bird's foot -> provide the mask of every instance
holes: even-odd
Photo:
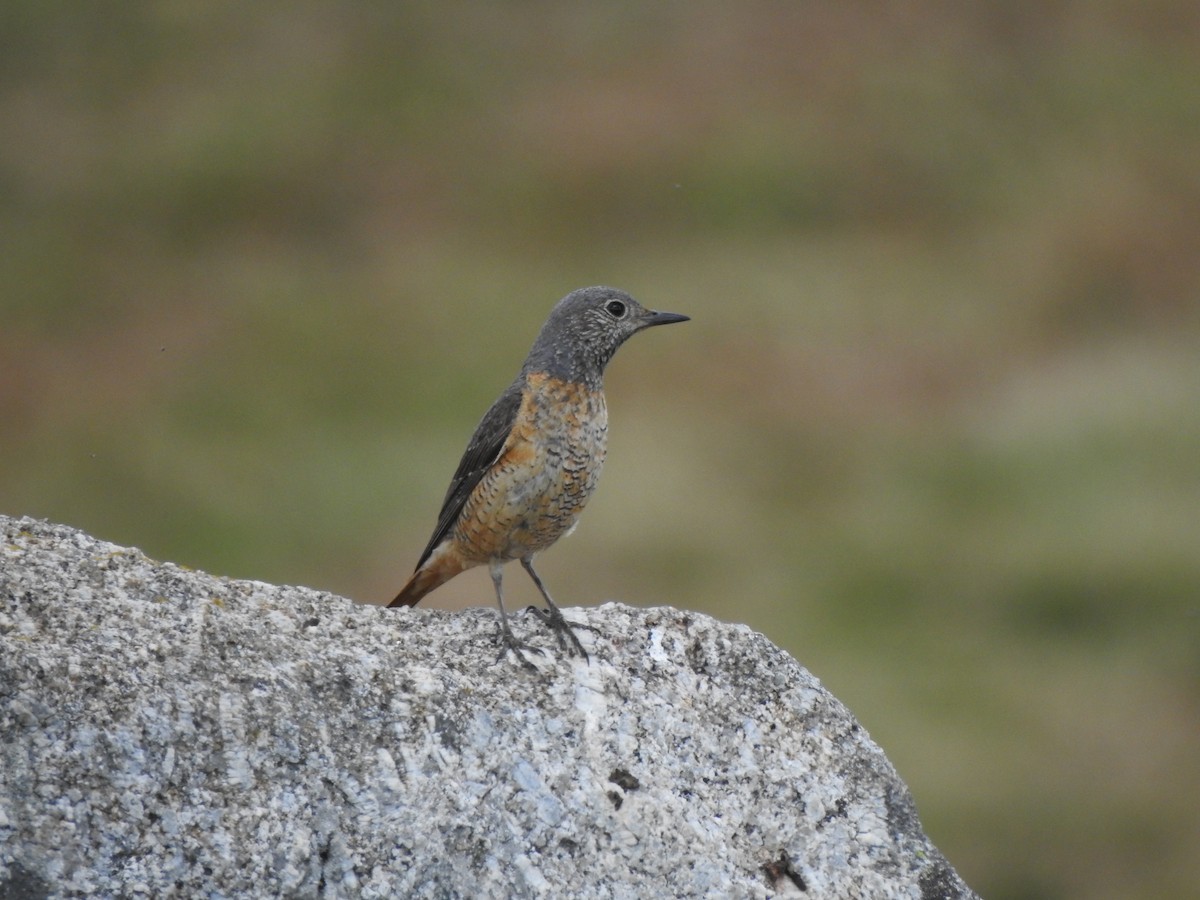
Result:
[[[592,626],[569,622],[557,607],[552,607],[545,609],[531,605],[527,610],[537,615],[554,633],[560,645],[567,652],[580,657],[590,664],[590,658],[576,635],[575,630],[581,628],[599,633],[599,629]]]
[[[534,647],[516,637],[508,625],[506,619],[502,618],[500,622],[499,637],[502,647],[496,661],[503,659],[510,650],[525,668],[536,673],[540,671],[536,665],[532,662],[526,654],[531,653],[546,653],[543,649]]]

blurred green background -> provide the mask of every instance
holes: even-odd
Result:
[[[928,834],[986,898],[1184,897],[1200,884],[1200,12],[1192,0],[850,4],[56,2],[9,0],[0,9],[0,512],[43,516],[214,574],[320,587],[370,603],[390,599],[410,571],[432,528],[448,478],[478,418],[514,374],[553,301],[574,287],[607,282],[694,321],[639,337],[620,352],[608,375],[612,443],[602,487],[576,535],[541,558],[549,588],[567,607],[610,600],[696,609],[758,628],[818,675],[858,716],[910,784]],[[491,605],[487,572],[476,569],[429,597],[431,606]],[[534,586],[512,569],[512,604],[534,602]]]

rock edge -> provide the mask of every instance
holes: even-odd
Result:
[[[563,655],[535,617],[517,615],[514,627],[548,652],[534,674],[497,655],[494,611],[387,610],[304,588],[215,578],[41,520],[0,519],[0,897],[119,895],[346,897],[861,897],[964,898],[975,897],[924,834],[906,786],[852,715],[799,664],[749,628],[674,609],[637,609],[615,604],[569,610],[591,655],[591,664]]]

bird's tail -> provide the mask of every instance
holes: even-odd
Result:
[[[456,554],[436,552],[417,568],[395,598],[388,604],[389,608],[415,605],[427,594],[469,567]]]

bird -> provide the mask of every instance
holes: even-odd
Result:
[[[572,290],[552,308],[517,376],[481,418],[450,481],[434,530],[412,574],[388,607],[413,606],[430,592],[470,567],[488,565],[496,596],[502,656],[511,649],[525,666],[536,669],[524,653],[532,648],[514,635],[505,609],[502,585],[503,565],[518,559],[544,598],[547,610],[539,612],[565,651],[587,659],[587,653],[532,565],[535,556],[572,531],[596,487],[606,455],[608,412],[603,386],[604,370],[620,346],[633,335],[650,327],[689,321],[686,315],[647,309],[626,292],[604,285]]]

